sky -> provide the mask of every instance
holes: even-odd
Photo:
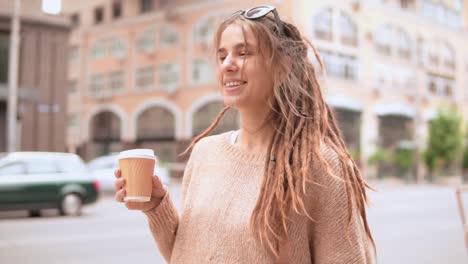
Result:
[[[42,11],[49,14],[59,14],[61,10],[61,0],[42,0]]]

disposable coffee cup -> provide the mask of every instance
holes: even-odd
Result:
[[[124,201],[140,202],[147,202],[151,200],[152,186],[152,179],[156,160],[157,160],[152,149],[132,149],[130,150],[122,151],[119,155],[119,165],[122,175],[126,181],[126,197],[124,197]]]

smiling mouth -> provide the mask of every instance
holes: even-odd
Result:
[[[247,83],[246,81],[231,81],[229,82],[225,82],[224,85],[226,88],[230,88],[230,89],[238,87]]]

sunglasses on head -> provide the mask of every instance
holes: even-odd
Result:
[[[266,5],[263,5],[255,7],[245,10],[240,10],[235,12],[229,17],[224,21],[226,21],[236,16],[241,15],[245,18],[251,20],[255,20],[263,17],[267,15],[271,12],[273,13],[275,20],[281,34],[283,34],[284,30],[283,28],[284,28],[283,24],[279,17],[278,13],[275,7]]]

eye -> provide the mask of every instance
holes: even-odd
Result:
[[[226,57],[224,56],[219,56],[218,59],[221,63],[222,62],[224,61]]]
[[[238,54],[241,56],[246,56],[250,54],[250,53],[246,51],[242,51]]]

